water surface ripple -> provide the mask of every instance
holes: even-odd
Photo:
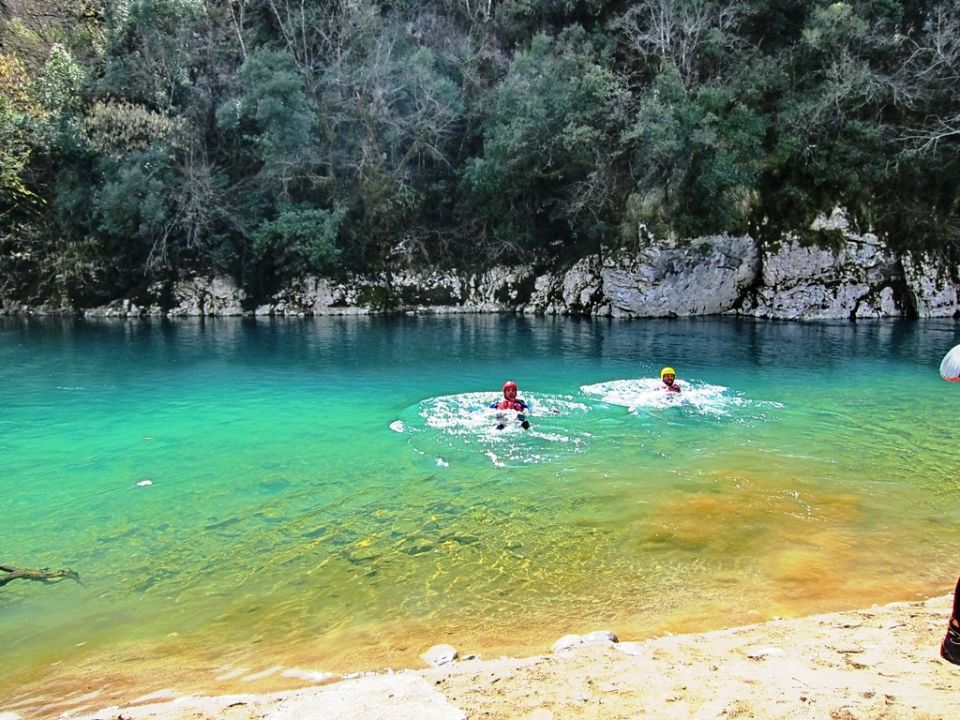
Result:
[[[942,593],[955,581],[960,522],[960,452],[955,441],[960,389],[938,379],[938,361],[960,336],[955,321],[788,324],[716,319],[620,321],[467,316],[121,322],[0,318],[0,487],[4,500],[2,563],[79,570],[84,584],[15,581],[0,589],[0,708],[40,717],[76,707],[93,687],[97,704],[164,689],[216,691],[270,689],[303,682],[303,672],[416,665],[419,652],[440,641],[486,655],[544,652],[563,633],[609,628],[632,640],[668,631],[691,631]],[[527,432],[512,420],[500,431],[491,403],[508,377],[534,405]],[[678,399],[659,392],[657,372],[666,363],[678,369],[683,391]]]

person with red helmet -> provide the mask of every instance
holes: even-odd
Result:
[[[523,429],[528,429],[530,425],[523,413],[531,407],[528,403],[517,397],[518,389],[516,382],[509,380],[504,383],[502,390],[503,392],[503,399],[493,402],[489,407],[500,410],[512,410],[518,412],[517,419]],[[497,429],[503,429],[505,426],[505,419],[502,414],[498,414],[497,419]]]

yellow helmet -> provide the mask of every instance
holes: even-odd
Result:
[[[664,367],[660,372],[660,377],[661,379],[668,374],[676,376],[676,372],[673,368],[669,367]]]

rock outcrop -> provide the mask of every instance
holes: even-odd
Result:
[[[683,244],[671,243],[646,248],[633,256],[617,256],[604,262],[602,290],[610,305],[610,314],[619,317],[665,317],[724,314],[734,311],[755,280],[759,266],[757,245],[750,237],[711,236]]]
[[[873,238],[862,241],[846,241],[836,250],[802,246],[795,241],[785,243],[775,252],[765,254],[761,281],[750,304],[745,307],[745,313],[761,317],[788,319],[803,319],[892,317],[904,314],[902,295],[903,277],[899,260]]]
[[[171,284],[154,284],[136,301],[127,297],[83,312],[92,316],[303,316],[384,313],[482,313],[497,312],[637,318],[732,314],[775,319],[806,320],[837,318],[949,317],[960,315],[960,269],[944,256],[898,254],[873,233],[861,233],[851,226],[844,212],[839,209],[817,219],[811,228],[829,239],[828,247],[805,244],[795,237],[786,237],[775,247],[762,247],[750,236],[717,235],[685,241],[646,241],[633,251],[621,250],[585,257],[562,270],[542,271],[531,265],[498,267],[476,274],[431,270],[348,277],[341,280],[313,277],[301,278],[257,305],[230,278],[193,276]],[[28,308],[0,299],[0,312],[50,314],[50,308]]]
[[[750,315],[783,319],[803,319],[891,317],[905,314],[903,294],[904,281],[900,260],[873,234],[859,234],[852,231],[842,211],[835,210],[830,218],[818,218],[811,229],[832,232],[839,238],[836,248],[805,246],[792,237],[775,250],[765,253],[762,262],[762,274],[752,301],[743,309]]]

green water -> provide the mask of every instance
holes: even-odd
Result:
[[[439,641],[485,655],[545,652],[561,634],[609,627],[630,640],[668,631],[691,631],[948,592],[956,578],[960,517],[960,454],[956,442],[960,389],[939,380],[936,366],[960,335],[955,322],[783,324],[713,319],[623,322],[466,316],[252,321],[108,322],[0,319],[0,485],[3,512],[0,563],[78,570],[84,584],[16,581],[0,588],[0,709],[38,716],[63,710],[56,699],[95,687],[98,703],[157,690],[267,689],[304,681],[282,676],[285,669],[336,671],[417,664],[417,654]],[[509,377],[534,404],[531,430],[495,430],[485,406]],[[680,402],[665,402],[653,379],[663,363],[676,367],[684,389]]]

